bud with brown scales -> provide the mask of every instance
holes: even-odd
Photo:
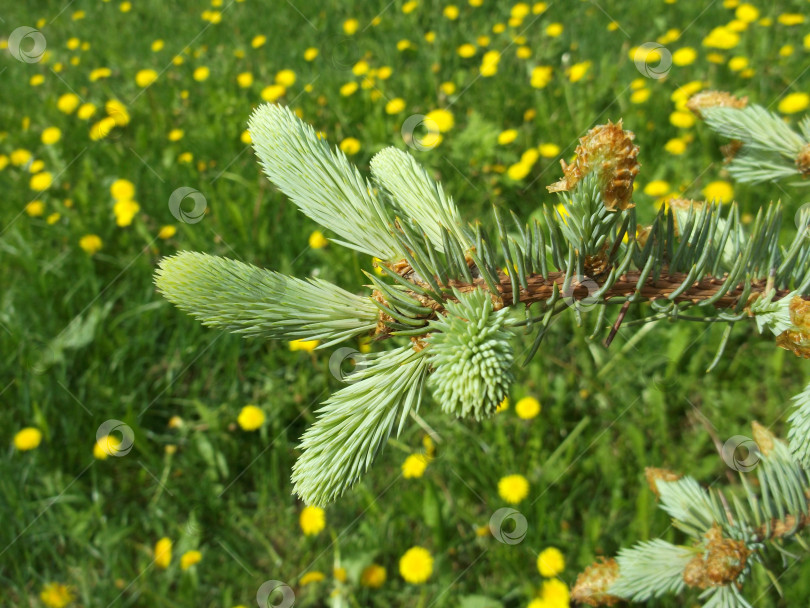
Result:
[[[615,559],[607,559],[601,556],[598,561],[587,567],[577,578],[571,593],[571,600],[594,607],[601,606],[613,606],[619,603],[621,599],[608,593],[608,589],[617,579],[619,575],[619,566]]]
[[[662,480],[668,482],[676,481],[682,478],[682,475],[668,469],[653,467],[645,467],[645,475],[649,488],[656,496],[660,498],[660,492],[657,486],[657,481]]]
[[[699,117],[703,118],[701,111],[706,109],[718,107],[727,107],[739,109],[745,108],[749,102],[747,97],[738,98],[726,92],[722,91],[708,90],[693,95],[687,102],[686,107]]]
[[[801,174],[803,178],[810,177],[810,143],[806,143],[802,148],[798,154],[795,161],[796,167]]]
[[[695,556],[687,565],[684,571],[683,578],[685,583],[690,586],[705,589],[712,586],[722,586],[735,583],[737,578],[744,569],[751,551],[747,548],[744,542],[723,537],[720,527],[716,524],[704,534],[705,542],[705,550]]]
[[[795,328],[786,331],[779,335],[776,340],[777,346],[789,350],[799,357],[806,358],[810,358],[810,301],[805,300],[801,297],[795,296],[791,301],[789,306],[791,322]]]
[[[569,165],[561,159],[564,176],[561,180],[547,187],[549,192],[571,191],[587,174],[596,171],[599,175],[599,182],[604,201],[604,206],[611,211],[628,209],[632,207],[633,182],[641,167],[637,159],[639,148],[632,143],[635,136],[632,132],[623,130],[621,119],[616,124],[610,123],[594,127],[581,139],[576,149],[576,157],[573,163]]]

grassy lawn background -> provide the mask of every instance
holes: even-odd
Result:
[[[527,217],[554,200],[544,187],[560,177],[559,158],[571,159],[578,137],[593,125],[622,118],[642,149],[636,201],[641,217],[652,217],[664,194],[703,198],[706,186],[726,181],[745,213],[780,198],[786,207],[786,238],[807,191],[782,185],[751,188],[727,182],[718,140],[702,125],[672,125],[673,91],[692,82],[733,92],[775,110],[785,93],[808,90],[806,25],[781,24],[779,15],[807,13],[808,2],[755,3],[760,14],[726,51],[701,44],[712,29],[735,20],[735,2],[554,3],[509,25],[515,3],[486,1],[479,8],[459,1],[456,19],[445,3],[422,0],[411,13],[399,2],[201,2],[127,2],[19,3],[2,9],[2,40],[19,26],[37,27],[47,41],[47,57],[31,64],[1,55],[0,160],[27,149],[32,159],[22,165],[1,161],[0,296],[0,425],[7,444],[0,461],[0,605],[41,606],[40,590],[50,581],[71,585],[79,606],[251,606],[264,580],[283,580],[295,590],[297,606],[464,606],[463,597],[480,594],[509,607],[527,605],[543,584],[535,564],[539,551],[553,545],[566,556],[565,583],[600,555],[657,535],[680,542],[643,479],[644,466],[667,466],[711,484],[736,483],[712,441],[749,433],[754,418],[783,434],[790,397],[803,387],[808,367],[748,325],[738,324],[718,369],[706,376],[723,328],[669,323],[622,329],[609,349],[590,339],[594,319],[577,328],[572,316],[554,325],[535,359],[520,371],[510,401],[533,395],[543,404],[539,417],[522,421],[511,408],[480,424],[451,420],[428,398],[419,414],[440,440],[423,478],[403,479],[400,467],[408,454],[422,450],[425,431],[415,422],[389,446],[360,485],[326,510],[326,529],[314,536],[303,535],[289,479],[297,441],[326,395],[341,386],[329,372],[330,349],[310,353],[207,330],[156,295],[151,279],[157,259],[185,248],[230,257],[299,276],[318,276],[360,293],[372,260],[332,244],[316,250],[308,242],[316,226],[266,182],[244,137],[247,118],[282,69],[295,71],[295,81],[278,101],[296,108],[334,144],[355,137],[360,148],[351,158],[364,172],[373,153],[390,144],[406,148],[399,130],[406,117],[447,107],[455,122],[436,149],[412,153],[440,179],[467,218],[490,222],[492,203]],[[530,481],[530,495],[515,507],[529,522],[525,540],[511,546],[478,531],[505,502],[498,496],[498,479],[518,472]],[[799,606],[810,596],[810,564],[797,562],[779,579],[783,600],[760,569],[746,594],[760,606]],[[662,37],[670,54],[690,46],[698,57],[657,80],[640,73],[630,49]],[[122,420],[134,430],[134,449],[124,457],[99,460],[92,454],[98,426],[110,419]],[[432,578],[422,586],[408,585],[398,574],[398,558],[415,544],[428,548],[435,560]],[[172,192],[183,186],[199,189],[207,201],[206,215],[197,223],[180,223],[168,207]],[[138,209],[128,226],[118,226],[110,185],[120,178],[133,182]],[[93,141],[90,132],[112,98],[124,103],[130,122]],[[98,108],[88,121],[59,110],[60,96],[70,93]],[[258,432],[240,430],[236,416],[247,403],[261,407],[267,419]],[[11,445],[15,433],[30,425],[44,434],[40,447],[23,453]],[[387,581],[377,590],[358,585],[360,571],[374,561],[387,569]],[[547,146],[523,179],[510,179],[510,169],[527,149]],[[44,192],[31,187],[30,163],[39,159],[54,179]],[[155,565],[154,546],[162,536],[175,543],[168,569]],[[481,57],[489,50],[502,51],[496,75],[480,77]],[[547,85],[532,87],[532,70],[540,65],[553,68]],[[183,571],[179,557],[187,550],[200,550],[202,562]],[[138,87],[135,75],[151,68],[159,77],[150,87]],[[85,235],[99,236],[101,247],[92,256],[79,245]],[[46,146],[40,137],[47,127],[58,127],[61,140]],[[323,571],[325,581],[301,586],[303,574]],[[404,110],[388,115],[386,103],[402,97]],[[667,151],[672,138],[685,143],[683,155]],[[354,74],[361,59],[378,75]],[[499,144],[499,133],[516,129],[512,143]],[[463,43],[476,45],[472,58],[458,55]],[[254,82],[242,88],[236,75],[249,72]],[[97,68],[109,68],[109,77],[89,79]],[[346,583],[333,578],[338,566],[347,569]],[[350,96],[340,92],[349,81],[360,85]],[[348,37],[343,24],[353,18],[358,28]],[[210,69],[206,80],[194,79],[200,66]],[[169,238],[158,237],[165,225],[177,229]],[[320,52],[311,62],[304,57],[310,46]],[[679,606],[682,600],[664,600],[654,605]]]

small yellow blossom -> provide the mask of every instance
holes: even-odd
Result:
[[[459,10],[457,6],[453,5],[448,5],[443,9],[443,14],[447,19],[452,20],[456,20],[459,15]]]
[[[535,397],[524,397],[517,402],[515,406],[515,413],[522,419],[527,420],[535,418],[541,412],[541,404]]]
[[[154,550],[154,562],[159,568],[166,569],[170,565],[172,557],[172,542],[168,537],[164,537],[157,541]]]
[[[58,98],[57,103],[57,108],[62,112],[66,114],[70,114],[76,110],[80,103],[79,97],[73,93],[65,93]]]
[[[307,340],[297,339],[289,342],[289,347],[290,351],[303,351],[311,353],[318,345],[320,343],[319,340]]]
[[[583,61],[585,62],[580,62],[573,65],[567,70],[567,72],[570,82],[575,83],[582,79],[587,73],[592,65],[592,61]]]
[[[114,201],[127,200],[131,200],[135,194],[135,186],[130,180],[120,178],[122,179],[117,179],[110,185],[110,193]]]
[[[407,479],[414,478],[418,478],[422,477],[431,459],[424,454],[410,454],[405,460],[402,465],[402,471],[403,477]]]
[[[277,72],[275,76],[275,83],[287,87],[293,86],[296,81],[296,75],[294,71],[290,69],[284,69]]]
[[[43,171],[32,176],[29,185],[32,190],[41,192],[50,188],[53,182],[53,177],[51,173]]]
[[[412,584],[421,584],[426,582],[432,574],[433,570],[433,557],[427,549],[419,546],[416,546],[409,549],[401,558],[399,564],[399,568],[400,574],[405,581]]]
[[[513,474],[501,478],[498,483],[498,494],[503,500],[511,504],[518,504],[528,496],[529,490],[529,484],[526,478],[519,474]]]
[[[565,569],[565,562],[564,557],[560,551],[554,547],[549,547],[541,552],[537,559],[537,568],[542,577],[553,578],[560,574]]]
[[[319,53],[318,48],[310,47],[305,50],[304,55],[304,59],[309,62],[313,61],[317,57]]]
[[[251,42],[251,45],[253,49],[259,48],[265,44],[268,38],[264,35],[259,34],[254,37]]]
[[[186,570],[196,564],[200,562],[202,558],[201,552],[197,550],[191,550],[184,553],[181,557],[181,569]]]
[[[508,129],[500,133],[497,138],[498,144],[502,145],[506,145],[513,142],[518,136],[518,131],[515,129]]]
[[[654,180],[647,184],[644,188],[644,193],[650,196],[657,197],[663,196],[665,194],[671,189],[669,183],[663,180]]]
[[[303,587],[307,585],[317,583],[325,580],[325,576],[323,572],[317,571],[311,571],[302,575],[299,581],[299,585]]]
[[[371,588],[378,588],[382,586],[386,580],[387,573],[385,568],[383,566],[376,564],[371,564],[362,571],[360,579],[360,585]]]
[[[88,120],[95,114],[97,107],[93,104],[88,102],[82,104],[78,109],[77,113],[77,117],[81,120]]]
[[[286,88],[282,85],[274,84],[266,87],[262,90],[260,94],[262,98],[266,101],[271,103],[276,101],[286,93]]]
[[[563,24],[555,22],[550,24],[545,28],[545,32],[548,36],[553,37],[557,37],[561,35],[564,29]]]
[[[350,36],[357,32],[359,27],[359,23],[357,19],[352,18],[344,21],[343,26],[343,30],[345,34]]]
[[[394,115],[399,113],[403,111],[406,107],[406,103],[404,99],[400,98],[394,98],[387,102],[385,108],[385,112],[390,115]]]
[[[72,588],[63,584],[51,582],[44,585],[39,596],[44,605],[50,608],[64,608],[70,604],[75,598],[75,594]]]
[[[348,155],[353,155],[359,152],[360,148],[360,141],[353,137],[349,137],[344,139],[340,142],[339,147],[341,151]]]
[[[318,230],[314,230],[310,235],[308,241],[310,248],[315,249],[321,249],[327,246],[329,242],[324,236],[322,232]]]
[[[793,114],[805,110],[810,104],[810,95],[802,92],[797,92],[795,93],[790,93],[781,99],[778,105],[778,111],[784,114]]]
[[[79,241],[79,246],[88,254],[92,256],[93,255],[102,248],[102,240],[97,235],[89,234],[81,237]]]
[[[146,88],[155,82],[158,78],[158,74],[155,70],[151,69],[144,69],[137,72],[135,78],[136,85],[142,88]]]
[[[728,182],[723,180],[718,180],[710,183],[704,187],[703,192],[706,201],[722,201],[725,203],[729,203],[733,200],[734,192],[732,185]]]
[[[262,409],[254,405],[246,405],[241,409],[237,419],[239,426],[246,431],[254,431],[260,428],[264,424],[266,416]]]
[[[454,127],[454,119],[453,115],[449,110],[443,109],[438,109],[429,112],[425,117],[426,122],[433,122],[440,133],[445,133]]]
[[[28,203],[25,207],[25,212],[31,217],[39,217],[43,215],[45,207],[43,201],[35,200]]]
[[[325,512],[322,508],[315,506],[307,506],[300,512],[299,523],[301,529],[306,536],[316,535],[325,528]]]
[[[20,451],[27,451],[35,449],[40,445],[42,438],[42,432],[38,429],[34,427],[26,427],[16,433],[13,439],[13,443],[16,449]]]
[[[697,58],[697,51],[691,47],[683,47],[672,53],[672,63],[677,66],[684,66],[691,65]]]

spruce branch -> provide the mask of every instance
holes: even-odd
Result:
[[[632,134],[619,123],[595,126],[580,141],[575,162],[563,166],[564,178],[548,189],[558,193],[561,212],[547,203],[536,221],[525,222],[494,207],[492,224],[463,223],[452,199],[409,154],[389,148],[374,156],[371,167],[377,191],[339,151],[335,151],[289,109],[265,104],[251,115],[250,129],[258,157],[266,174],[303,212],[340,236],[335,242],[379,258],[382,277],[367,272],[370,284],[365,295],[355,295],[319,279],[301,280],[230,260],[186,251],[161,261],[155,280],[159,293],[207,325],[261,338],[301,338],[322,340],[322,348],[367,333],[382,348],[349,378],[350,384],[330,396],[301,440],[302,454],[293,469],[294,491],[306,501],[323,505],[339,496],[363,475],[395,427],[400,431],[409,412],[417,410],[426,383],[444,412],[477,420],[492,414],[512,384],[514,354],[508,338],[523,325],[536,336],[525,360],[535,356],[554,317],[571,310],[580,323],[586,308],[596,308],[595,335],[610,328],[604,312],[609,305],[636,303],[640,317],[624,324],[664,319],[728,323],[715,363],[719,359],[733,324],[753,317],[760,331],[767,327],[782,345],[804,356],[810,353],[810,322],[804,323],[805,294],[810,286],[810,245],[802,232],[784,247],[781,240],[782,207],[777,203],[760,210],[751,226],[742,226],[737,207],[694,201],[675,201],[647,226],[637,224],[632,184],[640,168]],[[780,488],[792,488],[791,500],[765,502],[768,510],[731,518],[717,497],[684,480],[661,489],[662,501],[682,528],[705,546],[717,524],[727,538],[739,539],[738,517],[771,519],[796,510],[796,485],[781,483]],[[775,479],[784,483],[791,472],[786,464]],[[644,547],[643,556],[664,546]]]
[[[377,309],[365,298],[354,295],[328,282],[317,279],[301,280],[237,261],[195,252],[180,252],[174,256],[162,258],[155,274],[155,283],[159,292],[168,300],[209,327],[222,329],[248,337],[285,339],[324,340],[321,348],[372,331],[377,323]]]
[[[743,183],[761,183],[796,176],[804,178],[810,176],[810,123],[806,117],[799,125],[801,134],[791,129],[780,116],[758,105],[747,105],[747,99],[737,99],[727,93],[709,91],[696,94],[690,99],[687,106],[707,123],[711,129],[735,142],[731,150],[729,172],[734,179]]]

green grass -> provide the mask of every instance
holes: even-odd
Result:
[[[223,3],[221,24],[199,20],[206,3],[146,1],[122,14],[118,2],[98,3],[18,3],[1,14],[4,35],[23,25],[37,26],[47,39],[49,60],[27,64],[1,53],[0,155],[27,148],[56,177],[49,191],[33,193],[24,166],[0,170],[2,225],[0,229],[0,421],[7,446],[0,459],[0,605],[39,606],[42,585],[55,580],[74,586],[80,606],[251,606],[264,580],[283,580],[295,589],[297,606],[325,606],[333,588],[332,567],[345,566],[350,577],[336,602],[354,606],[458,606],[465,595],[484,595],[508,607],[526,606],[542,582],[534,563],[539,550],[556,545],[566,556],[565,583],[597,557],[658,535],[682,543],[643,481],[644,466],[666,466],[715,484],[735,483],[711,441],[749,433],[754,418],[783,434],[790,397],[802,388],[808,368],[749,325],[738,324],[719,368],[706,376],[722,328],[658,323],[636,344],[625,327],[608,350],[570,319],[555,324],[534,361],[518,371],[511,402],[529,394],[541,399],[542,413],[524,422],[511,409],[479,424],[450,420],[428,399],[419,413],[441,439],[423,479],[402,479],[399,468],[408,452],[421,450],[423,430],[414,423],[384,451],[365,480],[326,511],[327,528],[315,537],[303,537],[289,479],[297,441],[322,400],[340,385],[329,373],[329,352],[290,352],[286,344],[249,341],[204,329],[156,295],[151,277],[158,258],[186,248],[222,255],[300,276],[317,275],[359,292],[372,260],[335,246],[313,251],[306,240],[316,227],[262,177],[252,151],[239,140],[249,115],[278,70],[293,69],[298,78],[284,99],[333,142],[356,136],[362,149],[353,159],[364,172],[372,155],[386,145],[404,146],[398,129],[407,116],[449,106],[457,123],[437,149],[414,154],[442,180],[468,219],[490,220],[491,203],[527,216],[552,199],[544,187],[560,177],[559,158],[541,158],[525,181],[513,182],[501,172],[530,147],[555,142],[570,160],[578,136],[594,124],[622,118],[642,149],[637,204],[643,218],[654,215],[653,200],[642,187],[657,178],[698,199],[705,184],[724,178],[720,141],[701,125],[679,130],[668,121],[674,89],[696,79],[773,107],[782,93],[807,89],[805,28],[776,23],[779,13],[806,11],[806,2],[760,3],[773,26],[752,25],[723,57],[746,56],[755,74],[749,79],[709,60],[701,41],[712,28],[733,19],[733,8],[687,0],[649,8],[622,2],[557,4],[498,35],[491,26],[508,21],[511,3],[496,1],[475,9],[462,2],[457,22],[442,17],[443,3],[424,0],[412,14],[403,14],[400,3]],[[695,47],[700,58],[659,80],[643,79],[652,96],[643,105],[630,103],[630,83],[641,76],[628,56],[629,48],[664,35],[671,27],[685,30],[668,48]],[[528,520],[527,536],[515,546],[475,533],[504,502],[497,496],[498,479],[519,472],[531,481],[530,495],[516,507]],[[746,588],[756,606],[803,606],[810,593],[810,564],[798,561],[781,575],[782,600],[761,569]],[[123,458],[93,459],[97,427],[109,418],[125,421],[135,431],[134,449]],[[786,229],[807,191],[783,186],[746,188],[735,184],[735,197],[748,213],[778,198],[788,207]],[[398,574],[398,558],[413,545],[427,546],[435,558],[433,577],[422,588],[406,584]],[[179,224],[169,211],[168,198],[181,185],[196,188],[206,196],[208,212],[198,224]],[[117,227],[109,187],[117,177],[134,182],[140,211],[129,227]],[[483,35],[491,36],[490,49],[505,50],[496,76],[478,78],[481,55],[463,60],[454,49]],[[392,66],[392,78],[342,98],[339,87],[356,78],[348,68],[364,56],[373,68]],[[87,131],[113,97],[127,104],[132,122],[93,142]],[[89,123],[57,110],[57,98],[71,90],[100,109]],[[379,591],[359,587],[356,576],[371,560],[386,566],[389,579]],[[254,434],[238,429],[236,415],[249,402],[263,407],[268,421]],[[45,435],[37,450],[19,453],[10,443],[15,432],[34,425]],[[153,565],[153,544],[165,535],[175,542],[173,562],[167,571]],[[534,64],[554,65],[553,81],[541,90],[528,84]],[[695,138],[681,157],[664,152],[665,142],[683,134]],[[585,79],[570,83],[562,64],[592,61]],[[92,258],[77,245],[84,234],[98,234],[104,245]],[[135,72],[149,67],[161,75],[146,91],[135,86]],[[178,558],[188,548],[202,551],[202,563],[181,572]],[[509,33],[524,35],[533,56],[518,60]],[[61,142],[44,147],[39,134],[50,125],[62,129]],[[327,574],[326,582],[298,587],[300,575],[315,569]],[[386,116],[384,102],[397,96],[408,102],[402,115]],[[361,24],[350,45],[343,42],[342,22],[351,17]],[[515,143],[499,147],[495,137],[507,127],[520,131]],[[45,215],[31,218],[23,209],[34,199],[44,202]],[[255,77],[250,89],[238,88],[235,75],[249,70]],[[204,65],[212,71],[207,82],[193,81],[193,68]],[[112,77],[90,83],[89,72],[109,66]],[[156,237],[163,225],[175,225],[178,233],[167,241]],[[552,21],[566,26],[558,39],[543,34]],[[67,49],[71,36],[90,43],[89,51]],[[449,97],[438,89],[442,82],[454,82],[458,91]],[[322,51],[311,64],[302,57],[310,45]],[[400,53],[395,45],[407,37],[416,47]],[[166,139],[174,127],[186,132],[178,143]],[[264,47],[250,48],[256,34],[268,34]],[[167,427],[173,415],[185,421],[178,430]],[[792,56],[779,57],[784,44],[796,47]],[[783,571],[778,554],[772,556],[776,577]],[[192,164],[177,162],[182,152],[193,153]],[[150,51],[154,39],[165,40],[163,51]],[[45,76],[41,86],[28,84],[35,73]],[[679,598],[653,605],[683,606]],[[622,29],[607,30],[612,16]]]

